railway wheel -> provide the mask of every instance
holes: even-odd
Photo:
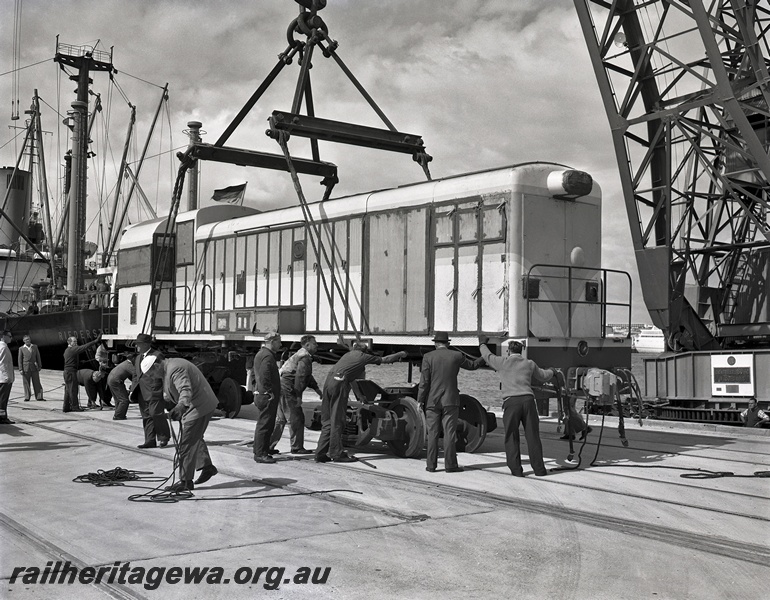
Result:
[[[386,442],[398,457],[418,458],[426,444],[426,427],[423,413],[418,403],[411,397],[404,396],[399,398],[390,406],[390,410],[397,416],[398,420],[404,422],[403,430],[404,434],[401,439]]]
[[[219,404],[219,408],[225,412],[226,418],[236,418],[240,411],[242,403],[242,388],[236,381],[231,378],[225,378],[221,383],[217,397]]]
[[[366,446],[371,441],[374,436],[375,431],[372,422],[374,418],[373,414],[362,407],[357,414],[357,438],[356,436],[355,446]]]
[[[460,394],[460,406],[457,430],[456,448],[457,450],[471,453],[476,451],[484,442],[487,432],[487,414],[485,410],[477,399],[471,396],[464,394]]]

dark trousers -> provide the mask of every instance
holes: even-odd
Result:
[[[98,390],[97,383],[90,379],[88,379],[83,386],[86,392],[88,401],[88,408],[96,407],[96,399],[98,394]]]
[[[458,467],[456,449],[456,436],[459,406],[439,406],[427,408],[426,413],[427,435],[427,467],[436,468],[437,464],[439,438],[442,426],[444,434],[444,468],[453,468]]]
[[[293,393],[287,393],[283,390],[281,398],[278,406],[274,429],[273,431],[270,445],[274,448],[281,439],[287,421],[289,425],[291,450],[295,452],[304,448],[304,431],[305,419],[302,407],[301,399],[297,399]]]
[[[539,418],[534,397],[530,395],[510,396],[506,398],[503,405],[504,413],[503,417],[505,432],[505,444],[507,464],[513,475],[523,475],[520,450],[520,441],[519,426],[523,424],[529,453],[530,463],[536,475],[543,475],[547,473],[543,459],[542,445],[539,434]]]
[[[25,400],[30,400],[32,393],[32,388],[34,388],[35,397],[38,401],[43,399],[43,389],[40,380],[38,371],[34,370],[35,371],[22,372],[23,385]]]
[[[129,397],[124,382],[118,381],[114,381],[109,384],[110,391],[115,400],[115,407],[114,416],[119,418],[126,417],[129,404]]]
[[[153,442],[157,440],[159,442],[163,441],[167,442],[170,438],[170,431],[168,422],[165,416],[163,404],[159,401],[146,402],[139,391],[136,397],[142,417],[145,440],[145,443]]]
[[[275,426],[276,418],[280,397],[272,397],[264,409],[259,410],[257,422],[255,429],[253,451],[255,457],[263,457],[269,455],[271,440]]]
[[[7,417],[7,408],[8,404],[13,383],[9,382],[7,383],[0,383],[0,417]]]
[[[64,381],[64,390],[63,411],[67,412],[73,409],[80,408],[79,401],[79,386],[77,378],[77,371],[73,369],[65,369],[63,373]]]
[[[334,460],[344,454],[342,435],[345,427],[347,403],[350,390],[349,384],[343,381],[333,380],[333,383],[325,385],[322,393],[321,416],[322,428],[316,451],[316,457],[327,455]]]
[[[210,414],[198,418],[189,420],[181,420],[181,432],[178,442],[179,464],[179,477],[181,481],[193,481],[195,471],[212,464],[208,449],[203,437],[212,415]]]

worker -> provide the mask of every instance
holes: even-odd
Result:
[[[109,351],[104,340],[103,340],[101,344],[97,346],[94,357],[97,362],[99,366],[100,370],[107,372],[112,368],[112,364],[110,362],[110,356]]]
[[[338,362],[331,368],[325,382],[322,395],[321,416],[322,428],[315,455],[315,462],[355,462],[357,458],[349,455],[343,450],[342,435],[345,427],[346,409],[352,381],[365,378],[365,367],[370,364],[377,365],[393,363],[408,356],[406,352],[401,351],[381,358],[371,353],[366,342],[358,341],[353,344],[352,349],[340,358]]]
[[[463,468],[458,466],[456,448],[457,424],[460,405],[460,395],[457,381],[459,369],[475,370],[484,363],[483,359],[470,360],[460,352],[449,349],[450,338],[447,332],[439,331],[434,334],[433,341],[436,349],[427,353],[422,360],[421,373],[417,401],[425,409],[427,429],[427,448],[426,471],[436,472],[438,453],[438,441],[443,426],[444,442],[444,465],[446,473],[461,472]]]
[[[113,420],[125,420],[129,404],[129,397],[125,385],[125,381],[134,378],[135,372],[134,365],[131,360],[125,359],[111,370],[107,377],[107,385],[111,392],[115,400],[115,407]]]
[[[276,359],[276,355],[281,349],[282,343],[280,335],[273,331],[267,333],[264,337],[264,344],[254,358],[253,369],[256,391],[254,403],[259,412],[254,437],[253,453],[255,462],[269,464],[277,462],[270,453],[270,444],[275,425],[278,407],[281,397],[281,387],[279,370]]]
[[[315,391],[320,397],[322,393],[312,373],[313,355],[318,351],[318,345],[315,337],[311,335],[305,335],[300,340],[301,348],[282,365],[279,370],[281,381],[281,397],[278,407],[276,419],[271,441],[271,453],[277,453],[276,446],[282,436],[285,425],[288,421],[290,433],[290,446],[292,454],[309,454],[313,452],[304,448],[304,431],[305,419],[302,407],[302,397],[305,389],[309,388]]]
[[[14,370],[11,352],[8,346],[12,340],[12,335],[10,331],[5,330],[0,337],[0,424],[5,425],[16,423],[8,418],[7,408],[10,395],[14,380]]]
[[[745,427],[765,428],[770,426],[770,416],[758,407],[758,403],[756,398],[753,397],[749,399],[748,407],[740,413],[740,417]]]
[[[145,448],[166,447],[171,435],[168,423],[165,416],[163,400],[163,381],[162,374],[155,363],[164,356],[154,348],[152,336],[144,333],[139,333],[135,341],[137,355],[134,361],[134,375],[131,388],[129,392],[129,399],[138,403],[142,417],[144,433],[144,443],[136,447]]]
[[[99,370],[85,368],[77,370],[77,380],[79,385],[85,388],[88,400],[87,408],[101,410],[105,407],[111,407],[112,406],[106,396],[106,374]],[[95,403],[98,395],[100,404]]]
[[[180,422],[181,431],[178,444],[179,481],[165,489],[171,492],[180,492],[192,490],[195,486],[207,481],[218,472],[217,468],[213,465],[204,439],[205,432],[212,415],[218,406],[218,400],[206,378],[197,367],[187,360],[180,358],[170,358],[158,360],[158,368],[162,374],[164,395],[167,399],[167,408],[170,404],[169,418]],[[193,481],[195,470],[200,470],[200,476]]]
[[[36,400],[40,401],[44,401],[43,394],[43,389],[40,381],[39,372],[42,367],[42,362],[39,350],[37,345],[33,344],[30,336],[26,334],[23,338],[23,344],[19,347],[17,364],[23,381],[25,401],[30,401],[33,387]]]
[[[519,427],[523,423],[530,461],[536,476],[544,476],[548,474],[544,464],[542,446],[539,433],[539,418],[531,383],[533,379],[543,382],[549,381],[555,374],[553,369],[542,369],[533,361],[522,357],[524,346],[520,341],[513,341],[508,344],[508,357],[495,356],[487,346],[489,339],[485,335],[479,338],[481,355],[487,365],[497,371],[500,377],[503,398],[506,462],[513,476],[524,477],[521,461]]]
[[[101,343],[101,333],[93,340],[81,345],[77,345],[77,338],[73,336],[68,337],[68,346],[64,352],[64,369],[63,373],[64,381],[64,391],[63,412],[72,412],[84,411],[79,402],[79,387],[77,375],[79,359],[79,355],[95,345]]]

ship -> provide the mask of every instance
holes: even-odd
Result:
[[[637,333],[632,336],[632,347],[633,351],[641,353],[661,353],[665,351],[666,347],[666,343],[665,336],[662,330],[653,326],[648,326],[641,329]]]
[[[110,73],[111,80],[116,71],[112,65],[112,50],[102,51],[93,46],[76,46],[60,43],[57,38],[55,62],[77,82],[76,97],[62,124],[68,129],[71,145],[65,154],[61,208],[53,205],[49,198],[40,111],[40,99],[36,89],[29,109],[25,113],[26,125],[23,145],[14,166],[0,167],[0,193],[4,199],[0,213],[0,326],[11,332],[16,344],[27,334],[39,348],[46,368],[61,368],[68,337],[75,337],[80,345],[98,336],[116,332],[113,309],[117,300],[112,292],[116,267],[114,254],[134,192],[144,200],[151,217],[155,216],[139,185],[138,176],[163,103],[168,99],[168,86],[163,88],[161,103],[157,110],[140,160],[130,166],[128,154],[136,120],[135,107],[128,102],[131,109],[129,129],[110,204],[100,193],[96,204],[107,213],[99,222],[104,224],[98,233],[101,249],[96,242],[86,240],[87,230],[88,160],[98,153],[92,143],[94,121],[101,108],[101,96],[90,89],[94,72]]]

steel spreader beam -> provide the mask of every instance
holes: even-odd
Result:
[[[263,168],[275,170],[288,171],[285,157],[281,155],[225,146],[220,146],[203,143],[195,143],[189,151],[191,157],[198,159],[237,165]],[[332,163],[298,158],[293,158],[294,166],[299,173],[337,180],[337,166]]]
[[[273,111],[269,121],[272,130],[283,131],[291,135],[320,140],[347,144],[409,154],[423,154],[425,150],[422,138],[416,135],[383,129],[369,127],[331,120],[280,111]]]

